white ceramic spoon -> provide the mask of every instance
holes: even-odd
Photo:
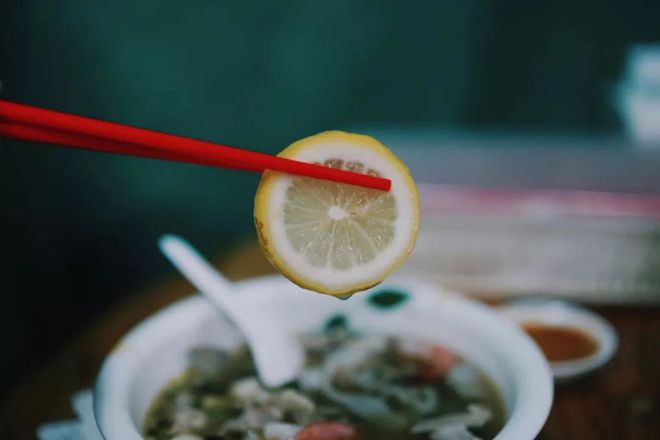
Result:
[[[255,362],[259,378],[266,386],[273,387],[282,385],[296,378],[304,363],[304,350],[301,344],[276,322],[260,310],[241,300],[240,294],[229,280],[225,278],[186,241],[174,235],[163,235],[158,242],[162,252],[172,263],[201,293],[230,318],[244,335]]]

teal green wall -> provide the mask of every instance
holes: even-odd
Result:
[[[525,1],[496,2],[471,0],[439,1],[349,0],[336,1],[158,0],[2,0],[0,8],[0,73],[4,98],[273,153],[294,140],[321,130],[367,124],[459,127],[536,128],[546,130],[610,131],[619,129],[610,104],[610,89],[621,68],[625,49],[635,41],[660,40],[658,2],[584,0],[579,2]],[[3,281],[0,308],[8,312],[1,331],[11,329],[18,336],[10,341],[16,362],[1,367],[15,376],[19,365],[32,365],[113,303],[151,281],[173,273],[156,251],[155,240],[163,231],[183,234],[209,254],[219,254],[253,235],[251,220],[252,197],[258,178],[254,175],[146,160],[94,154],[4,141],[0,147],[1,216],[3,252],[10,260],[0,271]],[[38,351],[29,348],[45,334]]]

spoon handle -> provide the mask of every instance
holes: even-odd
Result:
[[[159,247],[163,253],[170,261],[202,294],[206,296],[235,318],[236,309],[235,298],[232,299],[232,283],[221,275],[215,268],[184,239],[175,235],[170,234],[166,234],[159,239]]]
[[[304,364],[304,351],[300,343],[290,335],[278,319],[264,314],[263,309],[248,306],[239,300],[241,295],[234,295],[232,283],[225,278],[185,240],[177,236],[168,234],[159,238],[159,246],[162,252],[183,275],[208,299],[231,319],[243,333],[254,358],[259,376],[263,383],[270,387],[280,386],[294,379]]]

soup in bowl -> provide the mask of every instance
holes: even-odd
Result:
[[[516,326],[500,318],[486,306],[411,280],[393,280],[346,301],[310,294],[277,276],[242,281],[236,285],[236,294],[270,316],[305,347],[308,361],[296,380],[274,390],[260,385],[243,338],[233,325],[202,298],[194,296],[169,306],[128,333],[108,356],[99,375],[94,398],[97,421],[105,439],[154,438],[211,439],[252,438],[256,439],[373,438],[456,438],[534,439],[546,420],[552,400],[552,379],[548,365],[534,343]]]

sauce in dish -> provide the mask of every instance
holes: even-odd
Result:
[[[523,328],[541,349],[548,360],[552,362],[577,360],[588,357],[596,352],[598,348],[598,344],[592,336],[580,329],[575,327],[546,325],[546,324],[532,322],[524,324]]]

